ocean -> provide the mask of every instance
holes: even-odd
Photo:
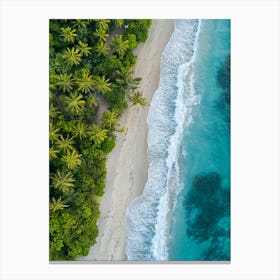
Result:
[[[153,261],[167,260],[174,261],[230,261],[230,20],[193,20],[175,20],[175,29],[161,57],[161,69],[159,86],[154,95],[149,110],[147,119],[148,127],[148,158],[149,162],[148,177],[143,194],[132,203],[127,211],[127,229],[126,252],[128,260]]]

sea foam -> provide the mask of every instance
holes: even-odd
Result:
[[[127,211],[127,229],[126,252],[127,260],[168,260],[168,245],[172,212],[174,206],[176,202],[176,195],[180,189],[178,157],[181,139],[183,132],[192,122],[192,117],[191,115],[192,107],[199,103],[199,96],[196,95],[194,89],[194,73],[193,69],[195,62],[195,52],[197,39],[199,32],[200,20],[175,20],[175,29],[161,57],[161,70],[159,87],[154,94],[149,111],[147,121],[149,130],[148,135],[148,157],[149,161],[148,178],[142,196],[133,201]]]

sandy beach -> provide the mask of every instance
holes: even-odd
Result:
[[[142,193],[147,179],[148,162],[147,157],[147,125],[146,120],[149,106],[143,108],[138,105],[129,108],[124,114],[120,121],[120,125],[127,128],[127,134],[118,134],[116,146],[109,156],[107,162],[107,173],[105,193],[101,200],[100,211],[100,217],[98,222],[99,234],[97,238],[97,243],[90,250],[89,255],[79,260],[99,260],[103,261],[114,260],[126,260],[125,250],[126,234],[126,211],[131,202]],[[140,89],[149,104],[153,95],[158,86],[160,73],[160,61],[161,55],[173,31],[174,27],[173,20],[153,20],[147,41],[143,44],[139,45],[135,52],[138,57],[137,62],[134,68],[134,77],[142,77]]]

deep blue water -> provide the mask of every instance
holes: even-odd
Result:
[[[161,67],[160,85],[153,97],[147,120],[149,128],[148,145],[149,168],[147,181],[143,195],[132,203],[127,212],[127,242],[126,253],[129,260],[230,260],[230,77],[230,20],[175,20],[175,30],[162,56]]]

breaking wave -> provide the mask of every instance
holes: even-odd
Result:
[[[178,161],[181,141],[184,130],[192,123],[192,107],[196,105],[200,102],[199,96],[195,94],[194,85],[194,74],[196,47],[200,28],[200,20],[175,20],[175,29],[161,57],[161,70],[159,87],[154,94],[149,111],[147,121],[149,130],[148,135],[148,157],[149,161],[148,178],[142,195],[133,202],[127,210],[126,222],[127,226],[126,254],[128,260],[168,260],[168,245],[172,215],[172,211],[176,202],[176,196],[180,190],[179,172],[180,172]]]

